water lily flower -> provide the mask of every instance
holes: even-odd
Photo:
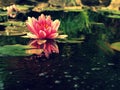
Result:
[[[15,18],[18,12],[18,9],[15,4],[7,7],[7,12],[8,16],[13,17],[11,18]]]
[[[58,33],[58,29],[60,25],[60,21],[56,19],[56,20],[53,21],[51,18],[51,16],[46,16],[43,14],[42,14],[37,18],[39,19],[37,19],[33,17],[28,17],[28,19],[26,23],[26,24],[28,28],[31,32],[32,33],[28,33],[28,36],[35,39],[53,39],[57,38],[59,34]]]
[[[32,54],[36,54],[40,56],[44,55],[48,58],[50,54],[55,53],[59,53],[59,49],[57,43],[53,40],[38,40],[37,39],[33,40],[33,41],[29,43],[29,47],[30,45],[31,49],[27,50],[27,53]]]

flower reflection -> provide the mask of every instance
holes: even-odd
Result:
[[[40,56],[44,56],[43,55],[48,58],[50,54],[55,53],[59,53],[59,49],[57,43],[53,40],[38,40],[36,39],[32,41],[29,43],[29,46],[32,48],[28,50],[26,50],[26,53],[31,54],[35,54]]]
[[[15,18],[18,12],[18,7],[17,9],[16,5],[12,5],[7,7],[7,12],[8,16],[12,17],[10,18]]]

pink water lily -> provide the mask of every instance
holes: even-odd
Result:
[[[33,17],[28,17],[28,19],[26,23],[27,26],[31,33],[28,34],[29,37],[36,39],[54,39],[58,37],[58,29],[60,25],[60,21],[56,19],[56,20],[53,21],[51,18],[51,16],[46,16],[43,14],[42,14],[37,18],[39,19],[37,19]]]
[[[17,5],[12,5],[7,7],[7,12],[8,16],[13,17],[11,18],[15,18],[19,10],[18,9],[16,6]]]
[[[27,50],[27,53],[36,54],[40,56],[44,55],[48,58],[50,54],[55,53],[59,53],[59,49],[57,43],[53,40],[38,40],[37,39],[33,40],[33,41],[29,43],[29,47],[30,45],[31,49]]]

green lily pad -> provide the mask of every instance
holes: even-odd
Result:
[[[110,18],[115,19],[120,19],[120,16],[118,15],[109,15],[106,17]]]
[[[30,55],[26,53],[26,49],[29,49],[30,47],[26,45],[15,44],[17,45],[9,45],[1,46],[0,49],[0,56],[27,56]]]
[[[61,43],[66,43],[73,44],[85,42],[82,40],[69,40],[65,39],[67,40],[56,40],[56,42]]]
[[[120,51],[120,42],[116,42],[112,43],[110,47],[115,50]]]

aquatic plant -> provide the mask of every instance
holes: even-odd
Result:
[[[59,38],[63,39],[67,37],[67,35],[59,35],[58,30],[58,29],[60,25],[60,21],[57,19],[53,21],[51,18],[51,16],[46,16],[43,14],[42,14],[37,18],[39,19],[37,19],[33,17],[28,17],[28,21],[27,19],[26,24],[28,28],[31,33],[28,33],[27,36],[28,36],[33,39],[35,39],[31,42],[30,42],[29,46],[33,48],[34,49],[30,49],[26,51],[27,53],[31,54],[35,54],[40,55],[38,56],[44,55],[48,58],[51,53],[59,53],[59,50],[57,45],[54,39]]]
[[[32,33],[29,33],[28,36],[32,37],[30,38],[39,39],[54,39],[58,37],[58,30],[60,23],[60,21],[58,20],[53,21],[51,20],[51,16],[46,16],[43,14],[42,14],[38,17],[38,21],[36,18],[32,17],[33,18],[29,17],[28,18],[28,22],[27,20],[26,24],[28,28]]]
[[[18,9],[16,5],[14,4],[12,5],[7,7],[7,13],[9,17],[14,18],[15,18],[19,10]]]
[[[80,33],[91,33],[90,24],[89,18],[87,12],[88,11],[81,11],[79,14],[75,15],[70,15],[67,17],[61,19],[61,23],[60,30],[64,31],[62,32],[68,35],[70,39],[71,38],[79,38],[80,37]]]

